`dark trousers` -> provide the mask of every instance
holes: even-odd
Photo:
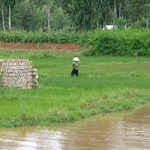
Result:
[[[74,69],[73,69],[71,73],[71,76],[75,76],[74,75],[78,76],[78,70]]]

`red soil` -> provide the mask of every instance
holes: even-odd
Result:
[[[0,41],[0,47],[11,49],[23,49],[38,50],[56,50],[71,51],[76,51],[81,50],[81,46],[78,44],[73,44],[67,43],[69,44],[64,43],[66,44],[50,43],[35,44],[29,43],[21,43],[17,42],[13,43],[14,42],[8,42],[10,43]]]

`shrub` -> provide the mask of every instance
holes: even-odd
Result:
[[[104,31],[100,31],[97,33],[95,33],[95,35],[93,39],[91,39],[90,44],[93,45],[93,53],[96,55],[131,55],[146,56],[150,56],[150,34],[149,29],[145,29],[141,30],[122,30]]]
[[[0,32],[0,41],[13,42],[31,43],[42,43],[46,42],[59,43],[76,43],[83,44],[87,43],[87,42],[89,38],[88,38],[90,34],[88,33],[68,32],[63,31],[53,32],[54,31],[48,32],[33,32],[17,31],[13,31],[11,32]]]
[[[47,32],[30,32],[20,31],[4,32],[0,32],[0,41],[12,42],[33,43],[42,43],[46,42],[57,43],[76,43],[80,44],[85,47],[91,47],[86,50],[84,50],[83,54],[88,55],[127,55],[132,56],[130,55],[143,56],[150,56],[150,29],[139,29],[121,30],[118,29],[114,30],[97,30],[93,32],[80,32],[82,33],[71,31],[73,32],[65,31],[61,31],[53,32],[55,31]]]

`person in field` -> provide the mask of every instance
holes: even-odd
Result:
[[[81,63],[79,62],[79,58],[78,57],[74,57],[73,59],[72,66],[71,76],[75,76],[73,75],[78,76],[78,71],[79,73],[78,69]]]

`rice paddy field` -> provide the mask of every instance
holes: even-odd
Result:
[[[40,50],[36,51],[25,50],[21,51],[17,50],[0,49],[0,58],[29,58],[32,62],[34,68],[37,68],[39,77],[39,81],[40,87],[31,90],[27,89],[23,89],[0,87],[0,127],[6,127],[21,126],[38,125],[40,126],[65,123],[75,121],[92,116],[97,114],[132,109],[142,104],[150,104],[150,57],[144,57],[110,56],[93,56],[87,57],[83,56],[81,52],[69,52],[59,53]],[[81,64],[78,77],[70,77],[72,60],[75,55],[79,56]]]

